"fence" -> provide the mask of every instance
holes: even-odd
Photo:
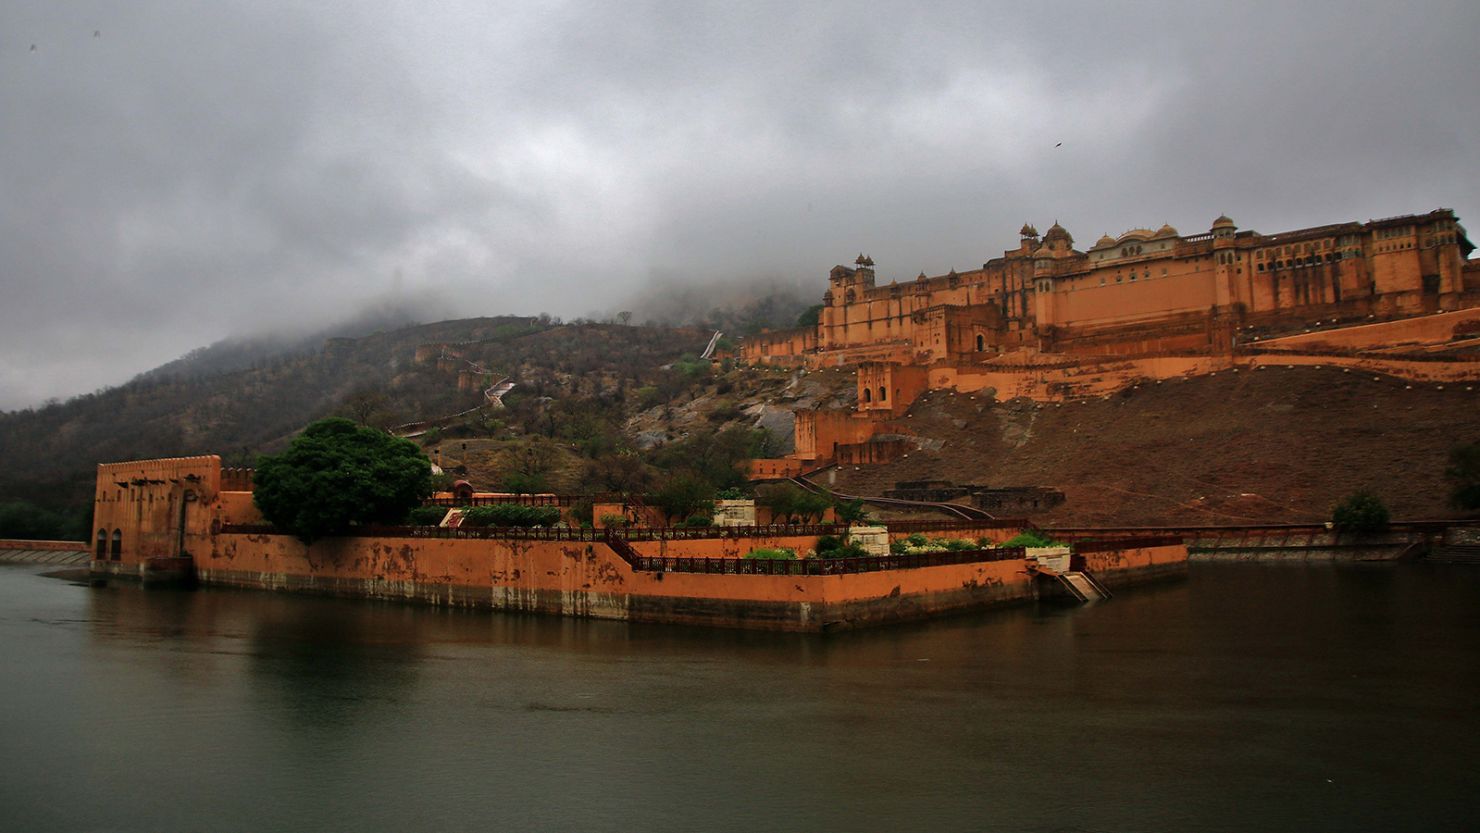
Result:
[[[1109,551],[1179,545],[1184,542],[1181,536],[1168,535],[1156,536],[1128,537],[1119,538],[1082,540],[1073,542],[1072,546],[1075,553],[1105,552]]]
[[[716,539],[801,537],[830,535],[841,537],[849,533],[847,524],[771,524],[765,525],[717,527],[667,527],[594,529],[555,527],[467,527],[451,528],[436,526],[355,526],[337,534],[343,537],[387,537],[473,539],[564,540],[594,542],[617,538],[634,541],[670,541]],[[891,533],[942,532],[1005,528],[1034,528],[1027,520],[995,519],[966,521],[895,521],[886,523]],[[271,525],[222,524],[218,532],[237,534],[284,534]]]
[[[766,559],[645,556],[634,552],[631,561],[634,568],[641,571],[748,575],[802,575],[813,576],[850,574],[891,570],[915,569],[935,566],[1020,560],[1026,557],[1024,548],[1016,547],[987,550],[969,550],[832,559],[819,557],[790,560]]]

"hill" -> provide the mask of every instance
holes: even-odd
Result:
[[[217,452],[233,465],[251,465],[258,453],[275,450],[309,421],[334,413],[349,415],[380,425],[431,419],[473,407],[483,402],[481,391],[458,391],[455,378],[413,361],[417,346],[427,343],[465,342],[480,360],[522,382],[509,400],[511,413],[533,417],[549,410],[549,402],[567,401],[597,374],[628,390],[650,386],[662,366],[701,349],[709,333],[695,329],[582,324],[561,325],[546,318],[499,317],[470,319],[401,328],[357,338],[335,338],[310,354],[290,351],[253,359],[253,366],[216,373],[194,360],[142,375],[121,386],[39,408],[0,414],[0,502],[22,499],[78,517],[90,507],[94,466],[99,462]]]
[[[1221,524],[1329,521],[1332,505],[1351,492],[1365,487],[1377,492],[1400,519],[1453,517],[1443,473],[1451,447],[1480,439],[1480,393],[1475,387],[1416,385],[1328,368],[1298,367],[1210,376],[1144,386],[1107,398],[1054,406],[935,391],[920,397],[905,419],[927,446],[890,466],[842,469],[835,477],[839,491],[877,495],[896,481],[942,479],[991,486],[1042,485],[1063,489],[1067,501],[1034,520],[1049,525]]]

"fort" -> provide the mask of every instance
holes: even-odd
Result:
[[[866,530],[831,524],[698,528],[593,528],[461,529],[442,527],[365,528],[308,545],[265,524],[252,501],[250,473],[224,469],[217,455],[98,465],[91,569],[95,576],[153,580],[192,577],[204,584],[412,601],[440,605],[623,620],[797,631],[822,631],[904,621],[1057,594],[1084,599],[1123,585],[1186,574],[1187,550],[1180,537],[1151,535],[1095,540],[1093,535],[1076,536],[1074,547],[1039,551],[999,546],[1022,530],[1026,522],[999,520],[903,522]],[[746,559],[754,549],[786,547],[803,554],[818,547],[820,536],[866,534],[896,540],[923,533],[976,542],[968,549],[845,558],[804,557],[790,562]]]
[[[785,478],[832,464],[886,463],[909,451],[908,428],[898,420],[923,391],[946,390],[1049,402],[1104,396],[1141,383],[1275,365],[1322,365],[1434,383],[1480,381],[1480,261],[1467,260],[1474,247],[1451,209],[1422,214],[1335,224],[1272,234],[1240,229],[1232,219],[1220,215],[1206,233],[1183,235],[1170,225],[1103,236],[1086,251],[1075,250],[1071,233],[1055,222],[1041,238],[1032,224],[1021,227],[1019,245],[971,270],[880,285],[871,256],[831,269],[816,326],[759,334],[740,343],[740,360],[751,365],[806,369],[856,367],[858,397],[852,411],[803,410],[796,413],[794,451],[785,458],[756,461],[751,474],[757,479]]]

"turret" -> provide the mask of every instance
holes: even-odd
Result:
[[[1232,240],[1237,232],[1237,227],[1233,220],[1225,215],[1221,215],[1212,223],[1211,232],[1215,240],[1227,239]]]

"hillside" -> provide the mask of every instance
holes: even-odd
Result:
[[[849,493],[877,494],[901,480],[941,479],[992,486],[1045,485],[1063,489],[1068,500],[1035,520],[1046,525],[1114,525],[1326,521],[1334,503],[1355,489],[1372,488],[1400,518],[1451,517],[1443,474],[1449,450],[1458,443],[1480,441],[1480,391],[1453,386],[1442,389],[1328,369],[1294,368],[1218,375],[1145,386],[1106,399],[1052,406],[935,391],[919,399],[904,420],[929,443],[891,466],[839,470],[836,488]]]
[[[146,374],[122,386],[41,408],[0,414],[0,502],[21,499],[74,514],[90,506],[94,466],[99,462],[219,452],[232,465],[250,465],[260,453],[275,450],[310,420],[337,413],[380,425],[431,419],[481,404],[481,392],[457,390],[456,378],[412,361],[418,344],[470,341],[481,360],[522,382],[509,400],[510,422],[545,413],[552,402],[569,402],[582,380],[601,372],[615,385],[636,390],[652,384],[663,366],[702,348],[709,333],[694,329],[583,324],[559,325],[547,319],[502,317],[447,321],[332,341],[308,355],[293,352],[255,359],[253,367],[212,374],[192,362],[174,363],[168,372]]]

